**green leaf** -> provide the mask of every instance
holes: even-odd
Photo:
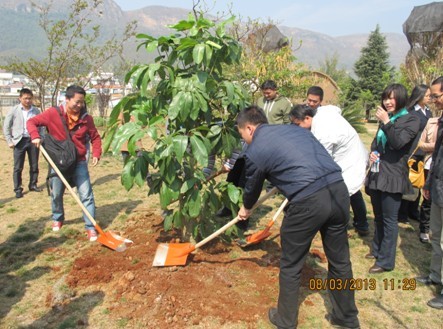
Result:
[[[199,191],[200,190],[194,190],[191,195],[190,200],[189,198],[188,203],[189,215],[194,218],[198,216],[200,212],[201,208],[201,197]]]
[[[183,20],[178,23],[174,25],[167,26],[178,31],[183,31],[188,30],[194,26],[194,22],[192,21],[187,21]]]
[[[175,211],[173,215],[173,226],[177,228],[181,228],[183,225],[182,219],[182,215],[181,215],[180,211]]]
[[[157,40],[153,40],[155,41],[149,42],[146,46],[146,50],[147,52],[151,52],[157,49],[158,45],[158,41]]]
[[[186,194],[190,189],[194,188],[195,184],[199,183],[200,181],[196,178],[192,178],[184,182],[180,190],[180,194]]]
[[[190,113],[193,108],[193,100],[192,95],[190,92],[187,92],[183,93],[183,102],[182,107],[180,112],[180,116],[181,120],[185,121],[187,120]]]
[[[239,189],[235,186],[233,184],[229,184],[227,188],[227,191],[230,199],[233,203],[237,203],[239,201],[240,193]]]
[[[173,149],[178,162],[182,163],[183,156],[186,151],[186,149],[188,145],[188,137],[186,136],[181,135],[177,135],[172,137],[173,145]]]
[[[135,161],[134,168],[135,177],[134,178],[136,184],[140,187],[144,186],[145,184],[145,179],[147,175],[147,170],[148,164],[146,160],[142,157],[137,157]]]
[[[211,47],[207,45],[205,47],[205,55],[206,63],[209,64],[212,58],[213,51]]]
[[[175,120],[180,113],[181,110],[184,104],[185,100],[184,92],[180,90],[173,98],[169,107],[168,111],[168,115],[170,120]]]
[[[206,43],[208,45],[215,48],[220,49],[218,50],[222,49],[222,46],[210,40],[207,40]]]
[[[164,209],[174,200],[174,194],[172,190],[166,185],[168,184],[163,183],[160,190],[160,200],[161,208]]]
[[[173,225],[174,214],[172,213],[170,214],[168,214],[165,216],[163,226],[165,231],[168,231],[172,229]]]
[[[190,137],[191,147],[192,152],[198,163],[204,167],[207,166],[208,162],[208,151],[205,146],[205,143],[196,135],[194,135]]]
[[[198,64],[202,63],[204,57],[205,49],[205,45],[203,44],[198,44],[194,47],[193,52],[193,59],[196,64]]]
[[[133,175],[134,177],[133,168],[133,159],[129,159],[125,166],[124,165],[123,171],[121,177],[121,182],[125,189],[128,191],[133,187],[134,180]]]

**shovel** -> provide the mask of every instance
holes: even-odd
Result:
[[[153,266],[174,266],[185,265],[189,254],[198,248],[199,248],[219,235],[224,232],[229,228],[234,225],[240,220],[238,216],[232,220],[215,232],[198,243],[194,245],[190,243],[163,243],[158,246],[156,252],[153,263]],[[252,210],[256,209],[262,203],[277,192],[277,188],[274,187],[273,189],[259,199],[253,207]]]
[[[127,247],[125,243],[132,243],[132,241],[124,238],[114,233],[110,232],[106,233],[101,229],[92,216],[83,204],[79,198],[65,178],[55,164],[46,151],[42,145],[40,145],[40,149],[45,157],[71,194],[75,200],[92,223],[99,234],[97,241],[109,248],[119,252],[125,251]]]
[[[247,247],[247,246],[259,243],[269,237],[271,234],[270,230],[271,228],[282,211],[286,206],[288,202],[288,199],[285,199],[279,208],[274,215],[272,219],[263,230],[260,231],[247,236],[245,240],[239,240],[237,243],[242,247]]]

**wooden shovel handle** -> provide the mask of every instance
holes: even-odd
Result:
[[[103,235],[104,233],[100,227],[98,226],[96,222],[92,216],[83,204],[66,179],[57,167],[46,151],[42,145],[40,145],[40,149],[42,153],[64,184],[65,186],[69,191],[77,203],[81,208],[91,222],[100,234]]]
[[[272,219],[268,225],[270,227],[274,224],[276,220],[279,216],[282,211],[286,206],[288,202],[288,199],[285,199],[274,215]]]
[[[222,233],[234,225],[239,221],[239,217],[238,216],[232,220],[218,230],[195,245],[195,249],[199,248]],[[273,189],[264,195],[256,202],[251,210],[253,211],[254,210],[266,200],[277,192],[278,190],[275,186]]]

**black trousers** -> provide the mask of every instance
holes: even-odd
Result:
[[[419,227],[420,233],[429,233],[430,229],[430,217],[431,205],[432,201],[426,199],[424,197],[420,207],[420,218],[419,216],[420,223]],[[429,172],[430,171],[426,170],[424,171],[425,175],[425,179],[426,179]]]
[[[27,153],[28,159],[30,169],[29,173],[30,177],[29,187],[33,186],[37,184],[39,171],[38,165],[39,153],[39,149],[32,144],[30,137],[25,137],[20,140],[20,142],[14,147],[13,152],[14,164],[13,175],[14,191],[18,192],[23,190],[22,185],[22,172],[24,167],[25,157]]]
[[[363,196],[360,190],[350,196],[350,203],[353,213],[354,217],[353,218],[353,224],[354,228],[365,231],[369,229],[369,226],[367,218],[367,210],[365,202],[363,198]]]
[[[292,329],[296,327],[297,323],[299,303],[299,293],[301,272],[310,248],[313,239],[319,230],[328,262],[328,280],[341,279],[343,280],[353,278],[347,233],[347,227],[349,220],[349,213],[350,201],[347,188],[344,182],[337,182],[326,187],[306,198],[297,202],[290,202],[286,208],[281,230],[281,246],[282,250],[279,281],[280,285],[277,312],[275,320],[279,329]],[[328,290],[332,307],[332,318],[341,325],[352,327],[357,327],[359,323],[357,316],[358,312],[355,302],[354,291],[347,289],[337,290]]]

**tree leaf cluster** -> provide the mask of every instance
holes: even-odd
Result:
[[[240,82],[232,80],[225,74],[227,68],[240,62],[242,51],[241,44],[226,33],[226,25],[234,21],[234,16],[218,24],[205,18],[200,14],[190,14],[188,18],[169,27],[176,32],[168,36],[155,37],[144,34],[136,35],[139,40],[139,51],[156,52],[157,56],[152,63],[134,65],[125,78],[127,83],[131,82],[137,88],[134,93],[123,98],[111,113],[110,126],[106,134],[104,146],[118,152],[123,142],[128,141],[128,149],[132,156],[125,165],[122,177],[122,183],[127,190],[136,184],[142,186],[149,165],[152,172],[152,185],[149,193],[159,194],[161,206],[165,211],[171,203],[178,206],[164,218],[164,229],[180,228],[184,230],[185,235],[204,235],[211,228],[218,225],[214,215],[224,200],[229,207],[238,207],[241,192],[231,184],[217,183],[213,180],[207,181],[203,171],[208,164],[208,156],[214,155],[224,158],[229,157],[234,149],[240,147],[238,134],[233,125],[237,113],[247,105],[248,95]],[[152,149],[137,153],[136,142],[147,134],[154,142]]]

